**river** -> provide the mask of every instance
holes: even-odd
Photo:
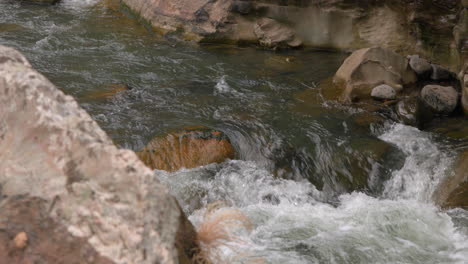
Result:
[[[318,87],[321,82],[333,75],[347,55],[343,53],[311,50],[273,52],[251,47],[237,47],[218,45],[199,45],[172,40],[171,36],[161,37],[127,15],[99,5],[93,0],[64,0],[56,6],[38,6],[0,0],[0,44],[15,47],[28,57],[34,67],[66,93],[76,98],[80,103],[119,146],[135,150],[142,148],[151,138],[185,126],[204,125],[223,131],[229,136],[238,153],[237,159],[193,169],[174,172],[155,171],[155,175],[168,185],[195,226],[202,221],[205,205],[218,201],[239,210],[251,220],[252,228],[234,230],[239,239],[219,248],[221,263],[466,263],[468,259],[468,212],[461,209],[442,211],[430,201],[437,183],[452,172],[455,153],[453,147],[456,143],[442,136],[394,123],[387,113],[370,113],[359,108],[342,105],[332,100]],[[125,84],[133,89],[102,99],[98,94],[114,84]],[[375,118],[386,121],[367,125]]]

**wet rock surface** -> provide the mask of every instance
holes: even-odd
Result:
[[[190,259],[194,251],[193,244],[194,230],[175,200],[152,172],[137,157],[133,151],[118,149],[108,137],[72,97],[65,95],[43,76],[31,68],[29,63],[18,51],[0,45],[0,146],[1,152],[0,177],[1,195],[6,196],[26,195],[47,201],[50,205],[46,212],[45,220],[49,217],[62,226],[72,235],[91,245],[101,255],[116,263],[175,263],[183,259]],[[28,236],[28,241],[34,242],[34,236]],[[17,229],[15,233],[25,231]]]
[[[450,208],[459,207],[463,208],[468,209],[468,151],[463,151],[459,156],[458,161],[455,165],[454,175],[449,177],[442,182],[435,193],[434,198],[438,205],[444,208]]]
[[[165,136],[157,137],[147,144],[147,146],[137,153],[139,157],[146,165],[152,169],[156,169],[170,171],[175,171],[184,168],[193,168],[214,163],[219,163],[228,159],[232,159],[236,156],[234,147],[230,143],[229,139],[223,132],[200,126],[200,127],[189,128],[170,133]]]
[[[162,32],[181,32],[185,39],[200,41],[233,43],[262,43],[263,35],[254,35],[254,29],[262,19],[270,19],[285,25],[307,46],[337,49],[353,49],[374,46],[383,46],[400,52],[434,54],[431,50],[441,51],[440,47],[453,44],[453,31],[458,23],[457,17],[461,4],[458,0],[442,1],[437,0],[421,1],[416,0],[400,1],[348,1],[344,0],[326,1],[307,0],[303,1],[233,0],[212,1],[206,0],[177,0],[173,1],[151,0],[124,0],[123,2],[132,10]],[[447,50],[439,55],[448,60]],[[283,30],[278,27],[276,32]]]

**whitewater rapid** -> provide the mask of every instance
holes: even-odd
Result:
[[[159,171],[155,172],[170,188],[195,226],[200,224],[204,212],[203,205],[218,201],[222,201],[229,206],[240,210],[249,217],[253,224],[253,230],[236,230],[236,235],[241,238],[230,247],[222,247],[223,262],[243,263],[465,263],[468,259],[468,236],[462,226],[455,225],[451,215],[437,208],[430,200],[435,187],[441,179],[450,173],[452,158],[438,147],[431,139],[431,134],[412,127],[397,124],[389,127],[379,138],[395,145],[405,153],[406,159],[404,165],[400,170],[393,172],[392,178],[386,181],[382,197],[371,197],[363,193],[344,194],[339,197],[339,202],[336,206],[321,202],[324,195],[307,181],[300,182],[278,179],[252,162],[246,161],[234,160],[189,170],[183,170],[173,173]],[[462,209],[452,211],[453,217],[461,221],[468,221],[468,214]]]

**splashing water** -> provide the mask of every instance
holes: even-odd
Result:
[[[156,172],[181,202],[183,208],[190,216],[190,220],[197,226],[201,223],[205,205],[217,201],[223,201],[230,206],[239,209],[250,218],[254,226],[252,232],[240,232],[241,241],[235,242],[237,250],[224,248],[224,261],[235,263],[310,263],[464,263],[468,258],[468,234],[455,226],[450,216],[430,203],[430,198],[436,185],[450,167],[451,159],[432,142],[429,134],[404,125],[394,125],[379,138],[397,145],[407,156],[403,168],[394,172],[392,178],[386,183],[383,198],[374,198],[362,193],[345,194],[339,197],[339,203],[337,207],[321,202],[324,196],[309,183],[274,178],[268,171],[261,169],[253,162],[236,160],[189,170],[182,170],[172,173],[160,171]],[[458,209],[456,215],[463,220],[466,215],[464,210]]]

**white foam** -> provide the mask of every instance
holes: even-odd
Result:
[[[405,164],[401,170],[395,172],[392,179],[387,182],[384,198],[374,198],[361,193],[346,194],[339,197],[339,205],[335,207],[329,204],[320,202],[324,196],[309,183],[278,179],[252,162],[242,161],[231,161],[218,165],[210,165],[190,170],[183,170],[173,173],[157,172],[179,200],[192,221],[196,226],[200,223],[204,205],[211,202],[221,200],[245,213],[253,221],[254,227],[250,233],[243,233],[235,251],[223,248],[224,256],[222,262],[237,263],[247,263],[257,261],[269,263],[464,263],[468,258],[468,238],[466,233],[454,225],[451,216],[431,204],[430,200],[434,187],[450,166],[451,159],[432,142],[430,135],[413,128],[401,125],[393,125],[381,138],[398,146],[407,156]],[[464,217],[468,219],[468,214],[457,213],[457,217]]]

